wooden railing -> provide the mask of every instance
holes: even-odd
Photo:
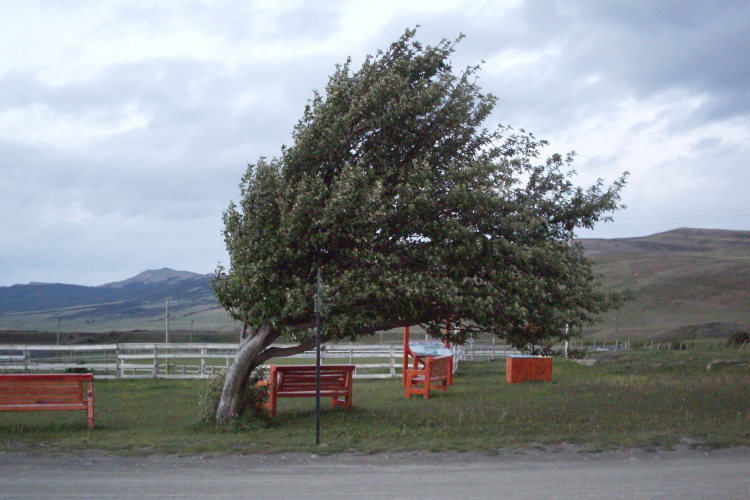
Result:
[[[144,344],[129,343],[125,344],[79,345],[0,345],[0,372],[8,373],[65,372],[93,372],[98,379],[133,378],[208,378],[222,370],[226,370],[233,362],[238,348],[238,344],[200,344],[152,343]],[[400,376],[402,351],[401,347],[393,345],[335,344],[326,346],[322,352],[323,363],[346,363],[356,365],[355,378],[388,378]],[[268,364],[299,364],[301,359],[315,359],[315,351],[309,351],[291,357],[272,360]],[[463,349],[456,348],[456,358],[463,358]]]
[[[64,345],[0,345],[0,372],[8,373],[65,372],[93,372],[98,379],[115,378],[208,378],[222,370],[226,370],[234,361],[238,344],[186,343],[125,343],[120,344]],[[322,357],[324,363],[355,364],[355,378],[389,378],[401,376],[403,350],[401,345],[373,344],[333,344],[324,346]],[[508,354],[520,354],[519,350],[503,344],[474,343],[454,348],[455,369],[460,361],[475,361],[505,358]],[[267,364],[296,364],[304,360],[311,363],[315,356],[315,351],[308,351],[291,357],[272,360]]]

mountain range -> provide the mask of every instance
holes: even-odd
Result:
[[[184,271],[166,269],[148,270],[126,280],[93,287],[76,285],[35,283],[0,288],[0,330],[25,330],[54,331],[60,322],[60,327],[66,331],[91,332],[130,330],[163,330],[165,326],[166,302],[168,297],[170,310],[170,327],[176,330],[231,331],[236,328],[232,320],[218,305],[210,285],[211,273],[206,275]]]
[[[735,231],[696,229],[679,229],[640,238],[604,239],[579,239],[606,289],[634,291],[634,298],[618,310],[602,314],[601,323],[585,331],[586,335],[605,338],[663,339],[720,337],[741,330],[750,330],[750,231]],[[65,332],[164,331],[166,298],[170,303],[170,329],[186,331],[237,332],[239,327],[218,304],[210,285],[212,275],[161,269],[146,271],[126,280],[93,287],[75,285],[34,283],[0,288],[0,331],[55,331],[58,327]]]

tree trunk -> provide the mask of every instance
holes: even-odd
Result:
[[[255,335],[243,341],[240,345],[234,362],[228,370],[220,401],[217,409],[216,418],[217,424],[225,424],[239,416],[244,403],[243,399],[249,376],[255,368],[264,361],[257,356],[274,340],[273,329],[268,325],[262,325],[257,331]]]

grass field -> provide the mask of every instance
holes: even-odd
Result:
[[[591,452],[616,447],[668,448],[680,443],[703,447],[750,445],[750,351],[734,349],[680,351],[637,351],[597,354],[593,367],[555,358],[553,383],[506,384],[504,362],[462,362],[453,386],[447,394],[437,393],[430,399],[405,399],[400,380],[355,380],[353,410],[329,409],[328,400],[322,400],[321,448],[314,447],[314,399],[281,399],[278,418],[248,420],[222,429],[199,422],[197,401],[206,381],[138,380],[96,381],[96,431],[87,431],[84,412],[0,413],[0,450],[51,453],[93,449],[120,454],[172,453],[185,454],[222,453],[239,454],[296,451],[377,453],[406,450],[495,452],[499,448],[551,446],[569,442]]]

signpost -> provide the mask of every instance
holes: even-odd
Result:
[[[165,321],[166,325],[165,330],[165,343],[169,343],[169,317],[170,319],[169,305],[170,299],[168,298],[167,297],[166,302]]]
[[[322,272],[319,267],[317,275],[316,313],[316,417],[315,444],[320,445],[320,369],[321,359],[320,354],[322,303],[323,305],[322,290]]]

